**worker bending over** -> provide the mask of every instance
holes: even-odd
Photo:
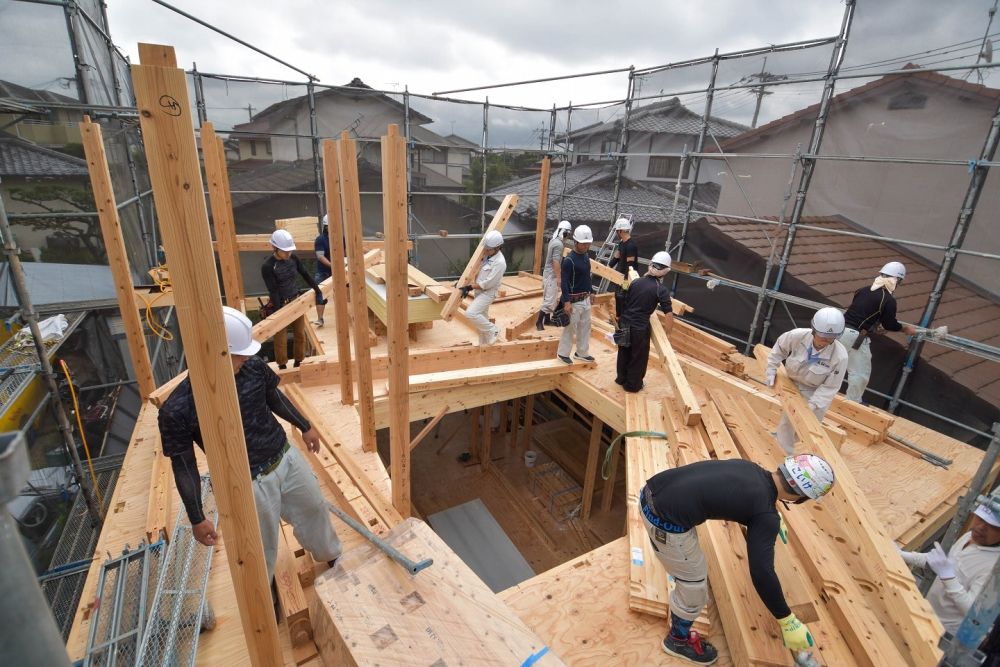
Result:
[[[491,230],[484,235],[483,242],[484,249],[482,261],[475,281],[469,285],[462,287],[463,295],[467,295],[471,291],[475,291],[474,299],[466,311],[466,316],[479,331],[479,345],[493,345],[498,339],[499,329],[489,321],[488,314],[489,307],[496,297],[506,269],[506,262],[501,250],[503,243],[503,237],[499,231]]]
[[[807,400],[810,409],[821,422],[842,382],[848,361],[847,351],[837,339],[844,333],[845,321],[843,314],[836,308],[826,307],[817,311],[812,319],[812,328],[800,328],[786,332],[778,338],[769,355],[766,371],[766,382],[769,387],[774,385],[779,364],[783,361],[789,377],[796,385],[801,395]],[[777,429],[777,440],[787,454],[793,454],[796,434],[787,414],[783,413]]]
[[[889,331],[902,331],[908,335],[914,335],[917,331],[913,325],[899,323],[896,318],[897,305],[893,293],[906,274],[905,266],[896,260],[885,264],[870,287],[863,287],[856,292],[845,314],[846,326],[842,341],[848,352],[847,385],[846,398],[860,403],[871,376],[872,364],[870,337],[880,326]]]
[[[986,583],[1000,555],[1000,518],[987,504],[980,504],[974,512],[970,531],[961,536],[946,554],[938,542],[929,553],[900,552],[904,560],[910,567],[929,566],[939,577],[931,586],[926,597],[946,630],[954,634]]]
[[[592,291],[590,260],[588,252],[593,239],[592,231],[587,225],[580,225],[573,231],[574,249],[562,260],[561,275],[561,290],[564,311],[569,315],[570,321],[562,333],[557,351],[558,358],[566,364],[573,364],[570,354],[575,343],[576,347],[575,358],[585,361],[595,361],[589,353],[591,322],[591,304],[590,299]]]
[[[261,345],[252,338],[252,324],[246,316],[233,308],[223,307],[223,313],[229,353],[232,363],[254,494],[269,581],[273,577],[280,535],[280,521],[285,518],[292,526],[295,538],[318,561],[332,563],[341,554],[341,545],[326,508],[326,503],[314,474],[297,448],[290,446],[284,430],[274,415],[289,422],[302,433],[302,439],[311,451],[319,452],[320,436],[278,388],[279,378],[263,360],[255,356]],[[163,454],[170,458],[176,487],[187,512],[195,539],[203,545],[214,546],[219,534],[202,511],[201,486],[193,445],[204,447],[189,377],[185,377],[159,410],[158,422]]]
[[[319,285],[308,272],[300,260],[294,253],[296,247],[293,237],[287,230],[279,229],[271,235],[272,254],[261,267],[261,274],[268,291],[272,312],[278,310],[298,297],[299,291],[296,276],[301,276],[308,286],[315,290],[317,304],[326,304]],[[305,317],[301,316],[292,322],[294,367],[299,367],[305,355]],[[276,332],[273,338],[275,359],[280,369],[285,369],[288,361],[287,342],[287,326]]]
[[[536,327],[539,331],[544,330],[544,325],[552,323],[551,318],[560,301],[561,289],[561,268],[566,237],[571,234],[571,225],[569,221],[565,220],[559,222],[547,247],[542,277],[543,281],[543,291],[541,308],[536,321]]]
[[[631,238],[632,223],[628,218],[622,217],[616,220],[613,228],[618,239],[618,245],[611,259],[608,264],[610,268],[616,268],[623,276],[623,285],[616,287],[615,295],[616,317],[621,317],[623,306],[624,290],[627,289],[630,269],[638,270],[638,249],[636,244]]]
[[[627,332],[627,345],[619,345],[617,356],[617,373],[615,381],[628,392],[638,392],[643,388],[648,362],[650,343],[650,318],[658,308],[667,315],[666,332],[672,328],[673,320],[669,290],[661,281],[669,271],[672,259],[667,251],[659,251],[652,257],[649,268],[643,277],[632,281],[623,292],[622,311],[619,317],[619,329]]]
[[[319,284],[332,276],[332,266],[330,258],[330,248],[328,230],[328,215],[323,215],[321,232],[314,241],[314,249],[316,261],[314,276],[315,283]],[[324,316],[326,300],[321,293],[317,293],[315,305],[317,313],[317,320],[312,323],[319,328],[324,326]]]
[[[774,568],[775,539],[780,535],[786,541],[783,522],[775,506],[777,501],[798,504],[810,499],[816,500],[829,492],[834,483],[834,473],[826,461],[813,455],[788,456],[774,471],[768,471],[752,462],[738,459],[703,461],[660,472],[649,479],[639,494],[640,509],[648,535],[658,559],[674,580],[675,586],[669,595],[670,629],[661,646],[666,653],[706,666],[716,661],[717,649],[690,628],[702,611],[708,599],[707,565],[694,528],[709,520],[735,521],[746,527],[746,543],[751,580],[761,600],[779,623],[785,646],[794,651],[808,650],[815,643],[807,627],[790,611]]]

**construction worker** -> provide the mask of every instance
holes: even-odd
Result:
[[[618,239],[618,246],[608,264],[610,268],[616,268],[623,274],[623,285],[615,289],[615,303],[616,317],[620,318],[622,314],[624,291],[628,287],[629,269],[635,269],[638,273],[638,250],[636,244],[631,238],[632,222],[627,218],[621,217],[616,220],[613,227]]]
[[[483,237],[483,258],[475,281],[469,285],[462,287],[463,295],[467,295],[471,291],[475,291],[475,295],[465,314],[478,330],[480,345],[492,345],[498,340],[499,330],[488,318],[488,308],[496,297],[506,268],[506,262],[502,253],[503,237],[499,231],[490,230]]]
[[[839,389],[843,380],[848,361],[847,351],[837,339],[843,334],[845,327],[844,315],[837,308],[827,307],[817,311],[811,320],[812,327],[791,330],[779,336],[769,355],[765,376],[767,385],[774,386],[778,365],[783,361],[789,377],[796,385],[818,420],[822,420]],[[783,413],[776,432],[777,439],[787,454],[793,454],[797,435],[787,415]]]
[[[937,541],[932,550],[926,553],[901,551],[904,561],[911,567],[929,567],[938,575],[928,592],[927,599],[940,619],[945,630],[954,634],[987,581],[1000,555],[1000,518],[988,504],[979,504],[974,513],[970,530],[960,537],[946,554]]]
[[[563,257],[565,238],[570,235],[572,227],[570,221],[564,220],[559,222],[547,247],[543,271],[543,292],[541,308],[536,321],[536,330],[544,330],[544,324],[551,324],[551,318],[560,301],[561,283],[561,268]]]
[[[619,345],[617,356],[617,375],[615,381],[628,392],[637,392],[642,389],[647,368],[650,343],[650,318],[658,306],[667,316],[666,330],[669,332],[673,324],[673,319],[669,290],[661,281],[668,274],[672,260],[667,251],[658,251],[651,260],[649,268],[643,277],[632,281],[623,293],[622,312],[619,318],[619,330],[627,330],[628,345]]]
[[[294,253],[296,247],[293,237],[287,230],[279,229],[271,235],[272,255],[262,264],[261,273],[269,294],[271,309],[277,310],[298,297],[299,291],[296,279],[296,273],[315,291],[317,304],[325,304],[326,301],[317,283],[305,268],[301,261]],[[292,322],[294,366],[299,367],[305,355],[305,316],[298,318]],[[273,340],[275,359],[280,369],[286,369],[288,360],[287,341],[287,329],[282,329],[275,333]]]
[[[639,494],[640,509],[649,538],[657,557],[674,580],[675,586],[669,595],[670,629],[661,645],[666,653],[703,665],[712,664],[717,658],[716,648],[690,628],[702,611],[708,596],[706,559],[699,545],[695,527],[710,519],[737,522],[746,527],[746,545],[751,579],[760,599],[779,623],[785,646],[794,651],[806,651],[815,643],[808,628],[790,611],[774,568],[775,539],[780,535],[787,543],[787,531],[775,505],[777,501],[796,504],[818,499],[830,491],[835,481],[832,469],[822,458],[807,453],[788,457],[772,472],[752,462],[738,459],[703,461],[663,471],[648,479]]]
[[[918,333],[915,326],[898,322],[896,318],[897,305],[893,293],[906,274],[905,266],[901,262],[892,261],[885,264],[870,287],[864,287],[855,292],[852,302],[845,313],[846,327],[842,342],[848,350],[847,385],[846,398],[860,403],[871,376],[872,364],[870,337],[880,326],[887,331],[902,331],[909,336]]]
[[[279,416],[299,430],[306,445],[314,452],[319,452],[320,436],[278,388],[279,376],[260,358],[255,356],[261,344],[253,339],[251,321],[237,309],[223,307],[226,334],[235,380],[265,558],[269,580],[273,577],[280,535],[281,518],[291,523],[296,540],[318,561],[331,563],[341,554],[341,545],[326,508],[326,503],[314,474],[298,449],[289,445],[284,429],[274,417]],[[193,443],[204,449],[190,378],[184,378],[164,403],[157,416],[163,454],[170,458],[177,490],[185,506],[195,539],[206,546],[215,546],[219,534],[202,512],[200,480]]]
[[[321,232],[314,241],[314,249],[316,260],[314,279],[318,285],[332,276],[332,265],[330,259],[330,249],[328,231],[328,215],[324,215],[322,219],[322,227]],[[318,292],[316,299],[317,320],[312,323],[319,328],[324,326],[324,315],[326,300]]]
[[[563,309],[569,316],[570,321],[562,333],[557,352],[558,358],[566,364],[573,364],[570,354],[575,341],[576,348],[575,358],[585,361],[594,361],[594,357],[588,355],[590,339],[591,319],[591,305],[590,298],[592,291],[590,260],[588,252],[593,240],[592,230],[587,225],[580,225],[573,231],[574,249],[562,260],[561,275],[561,293],[564,304]]]

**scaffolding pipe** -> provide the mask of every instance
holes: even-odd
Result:
[[[436,96],[501,88],[572,79],[612,74],[632,71],[631,67],[581,73],[540,78],[495,84],[440,91],[431,93]]]
[[[619,153],[616,159],[616,165],[612,199],[612,213],[610,224],[614,224],[618,217],[620,201],[620,190],[622,174],[627,158],[629,138],[629,125],[631,116],[632,104],[631,99],[634,93],[634,69],[630,67],[628,81],[627,94],[619,139]]]
[[[672,207],[670,213],[667,234],[664,249],[669,253],[672,248],[672,238],[674,226],[677,216],[677,210],[679,203],[682,179],[689,154],[687,150],[687,144],[685,143],[681,154],[680,159],[677,177],[674,184],[674,195]]]
[[[309,111],[309,121],[313,168],[317,192],[317,217],[321,218],[326,210],[325,199],[325,193],[322,188],[323,178],[322,164],[320,159],[321,151],[315,99],[315,88],[314,83],[311,79],[307,84],[307,99]],[[317,229],[317,234],[321,231]]]
[[[943,293],[951,277],[956,261],[957,251],[962,245],[976,210],[977,205],[989,173],[989,169],[974,165],[965,197],[934,285],[918,325],[929,329],[938,308]],[[893,392],[893,397],[889,405],[889,411],[894,413],[924,342],[917,336],[910,341],[901,375]],[[996,109],[986,138],[980,154],[980,160],[992,160],[1000,143],[1000,104]]]
[[[483,106],[483,122],[482,145],[483,149],[482,160],[481,189],[481,218],[480,231],[485,233],[486,225],[485,221],[486,215],[486,196],[487,188],[488,156],[489,152],[488,147],[488,128],[489,100],[488,96]]]
[[[575,155],[571,150],[572,141],[571,137],[572,117],[573,106],[571,101],[566,109],[567,113],[566,126],[566,156],[563,162],[562,175],[562,186],[560,194],[560,203],[559,220],[565,219],[564,213],[569,164],[575,159]]]
[[[67,2],[63,6],[67,28],[67,33],[70,44],[71,53],[74,64],[75,78],[78,90],[78,94],[81,101],[86,104],[90,101],[91,97],[87,88],[84,72],[88,65],[82,61],[79,46],[79,41],[77,37],[77,30],[75,18],[77,7],[75,2]]]
[[[198,124],[197,126],[200,131],[203,124],[208,121],[204,94],[202,78],[197,69],[197,63],[193,61],[192,69],[190,73],[192,77],[193,86],[196,104],[196,116]]]

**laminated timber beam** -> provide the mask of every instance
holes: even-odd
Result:
[[[595,488],[600,448],[602,438],[603,424],[598,416],[594,416],[592,421],[590,438],[588,448],[582,495],[581,519],[586,520],[590,518]],[[526,419],[530,418],[526,414]]]
[[[457,287],[469,284],[473,280],[482,260],[485,248],[482,238],[479,243],[462,274],[456,284],[456,288],[449,297],[441,311],[441,317],[446,321],[450,321],[454,316],[462,300],[461,292]],[[490,231],[501,231],[514,211],[519,197],[515,194],[510,194],[505,196],[488,228],[483,236]]]
[[[557,359],[546,359],[531,361],[493,366],[465,368],[410,376],[410,392],[430,391],[457,387],[469,387],[482,384],[500,384],[552,375],[561,375],[596,366],[596,362],[576,362],[569,366]]]
[[[536,230],[532,272],[541,276],[542,270],[543,240],[546,217],[551,164],[551,157],[547,156],[542,159],[536,221]]]
[[[675,396],[683,405],[683,411],[684,423],[689,426],[695,425],[701,422],[701,416],[700,407],[665,331],[659,319],[654,317],[650,321],[650,332],[653,344],[661,358],[662,364],[671,383]]]
[[[217,136],[212,122],[205,122],[201,128],[201,143],[216,241],[221,272],[227,305],[245,312],[245,295],[242,273],[240,267],[227,165],[223,140]]]
[[[338,158],[335,141],[326,138],[322,145],[324,177],[324,187],[326,195],[328,225],[327,229],[330,254],[332,285],[332,295],[337,343],[337,358],[345,361],[340,370],[341,401],[343,405],[350,405],[354,403],[353,376],[350,362],[351,356],[350,333],[351,324],[348,313],[348,285],[345,268],[345,254],[343,214],[341,199],[341,183]]]
[[[125,246],[103,141],[101,126],[91,122],[89,116],[84,116],[84,120],[79,125],[106,252],[115,286],[115,291],[126,336],[130,358],[136,377],[141,398],[146,398],[157,388],[152,369],[144,332],[135,304],[131,272]]]
[[[216,496],[228,563],[250,660],[253,665],[274,665],[283,663],[272,606],[258,520],[256,514],[243,428],[221,310],[221,296],[214,260],[198,152],[195,141],[185,72],[177,68],[173,47],[146,44],[140,45],[140,64],[130,66],[163,244],[170,259],[179,324],[190,368],[192,388]]]

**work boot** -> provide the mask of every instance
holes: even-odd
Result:
[[[686,639],[677,639],[670,632],[661,643],[664,652],[700,665],[709,665],[715,663],[718,657],[717,649],[711,644],[703,640],[698,632],[692,630]]]
[[[542,313],[544,314],[543,323],[544,325],[551,326],[553,325],[552,319],[550,313]]]
[[[540,311],[536,320],[535,326],[538,331],[543,331],[545,322],[546,315],[544,311]]]
[[[574,358],[582,361],[589,362],[594,362],[595,358],[590,355],[580,355],[579,353],[575,353]]]

